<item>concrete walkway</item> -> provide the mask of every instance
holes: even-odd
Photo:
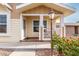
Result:
[[[12,48],[17,49],[15,48],[24,49],[22,48],[27,49],[34,49],[47,48],[52,48],[50,46],[50,42],[21,42],[17,43],[0,43],[0,48]]]
[[[35,56],[35,50],[31,50],[21,51],[15,50],[14,52],[9,55],[10,56]]]
[[[50,47],[50,42],[21,42],[17,43],[0,43],[0,48],[8,48],[6,49],[10,48],[8,49],[14,49],[14,52],[11,53],[10,56],[35,56],[35,49],[41,49],[50,48],[51,46]]]

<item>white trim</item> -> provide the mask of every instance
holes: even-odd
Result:
[[[40,14],[39,26],[39,40],[44,40],[44,23],[43,25],[44,18],[43,17],[45,16],[41,15]],[[41,28],[42,28],[42,29],[41,30]]]
[[[64,37],[66,37],[66,27],[64,25]]]
[[[55,4],[62,7],[70,10],[74,12],[75,12],[75,9],[72,8],[64,4],[60,3],[53,3]]]
[[[34,33],[38,33],[33,31],[34,29],[34,24],[33,26],[34,22],[35,21],[39,21],[39,19],[32,19],[32,32]]]
[[[33,23],[35,22],[33,21],[39,21],[40,23],[40,19],[32,19],[32,31],[34,33],[38,33],[39,35],[39,32],[34,32],[33,30],[34,30],[33,26],[34,27]],[[47,24],[48,21],[44,19],[42,20],[45,21],[46,21],[47,25],[46,23],[46,28],[48,28],[48,22]],[[44,33],[43,32],[43,37],[44,37]],[[41,40],[40,37],[39,39]],[[43,24],[44,24],[44,23],[43,22]],[[44,30],[44,29],[43,28],[43,30]],[[39,37],[39,36],[38,35],[38,37]],[[44,38],[44,39],[45,39],[46,38]]]
[[[0,15],[7,15],[7,33],[0,33],[0,36],[10,36],[10,13],[6,12],[0,12]]]
[[[24,27],[25,26],[24,30],[25,34],[24,32],[24,37],[27,37],[27,18],[25,21]],[[23,19],[23,21],[24,21],[24,20]]]
[[[49,16],[48,14],[20,14],[23,16]],[[62,22],[64,21],[62,17],[61,19],[62,19],[60,24],[61,26],[62,27],[63,27],[62,24],[63,26]],[[60,14],[55,14],[58,16],[64,17],[64,15]],[[33,19],[32,21],[32,33],[33,31]],[[61,31],[60,35],[62,38],[62,28]],[[40,38],[40,32],[39,34],[39,40]],[[40,17],[40,21],[42,18]],[[47,24],[48,24],[48,23],[47,22]],[[48,27],[48,26],[47,25],[47,27]],[[55,30],[56,30],[56,29],[55,28]]]
[[[20,20],[20,27],[21,35],[21,39],[19,40],[23,40],[25,37],[24,38],[24,33],[23,22],[23,17],[21,13]]]
[[[25,3],[23,4],[22,4],[18,6],[16,6],[16,9],[18,9],[31,4],[33,3]]]
[[[45,16],[49,16],[49,14],[21,14],[24,16],[38,16],[42,15]],[[61,14],[54,14],[57,16],[63,15]]]
[[[61,7],[68,9],[72,11],[74,11],[74,9],[67,6],[63,4],[57,3],[53,3],[51,4],[55,4]],[[23,8],[21,7],[27,6],[33,3],[27,3],[25,4],[26,3],[22,4],[16,7],[16,9]]]
[[[11,9],[12,9],[10,5],[6,3],[1,3],[1,4],[6,6]]]
[[[63,19],[64,15],[63,14],[59,16],[62,18],[60,18],[60,22],[61,32],[61,38],[63,36],[62,27],[64,27],[64,17]]]
[[[67,25],[71,26],[69,25],[74,26],[79,26],[79,23],[65,23],[65,27],[66,25],[69,26]]]
[[[32,32],[35,32],[33,31],[34,29],[33,30],[34,25],[33,27],[34,21],[39,21],[39,19],[32,19]],[[47,24],[48,21],[44,19],[43,21],[46,21],[47,25],[46,23],[46,28],[48,28],[48,22]]]
[[[38,16],[43,15],[44,16],[48,16],[48,14],[21,14],[24,16]]]

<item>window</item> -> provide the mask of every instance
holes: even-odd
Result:
[[[33,31],[35,32],[39,32],[39,21],[33,21]],[[42,22],[44,23],[44,28],[48,27],[47,26],[47,22],[46,21]]]
[[[7,26],[7,16],[5,15],[0,15],[0,33],[6,33],[7,31],[6,32]]]
[[[75,34],[78,34],[78,26],[75,26]]]
[[[58,24],[56,24],[56,28],[60,28],[60,25]]]

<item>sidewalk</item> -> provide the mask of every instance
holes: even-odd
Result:
[[[23,42],[19,43],[0,43],[0,48],[2,48],[13,49],[14,51],[9,55],[12,56],[35,56],[35,49],[50,49],[51,45],[50,47],[50,42]]]
[[[14,52],[9,55],[10,56],[35,56],[35,50],[31,50],[21,51],[15,50]]]
[[[17,43],[0,43],[0,48],[8,48],[17,49],[15,48],[24,49],[22,48],[27,49],[34,49],[47,48],[51,48],[50,43],[51,42],[21,42]]]

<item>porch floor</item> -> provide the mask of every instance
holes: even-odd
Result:
[[[35,39],[26,39],[19,41],[22,42],[50,42],[50,40],[41,40],[37,39],[33,38]]]

